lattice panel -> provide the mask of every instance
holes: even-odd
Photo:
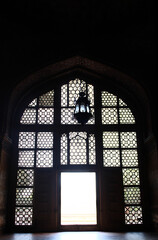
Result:
[[[77,120],[75,119],[74,118],[74,108],[62,108],[61,111],[61,124],[69,124],[67,125],[71,124],[75,125],[73,124],[78,124]],[[88,124],[95,124],[95,117],[91,118],[87,123]],[[94,109],[94,108],[91,108],[91,112],[94,117]]]
[[[25,205],[23,206],[32,205],[33,203],[33,188],[17,188],[16,191],[16,205]]]
[[[67,84],[63,85],[61,87],[61,107],[66,107],[68,104],[67,88]]]
[[[132,112],[129,108],[120,108],[119,110],[120,120],[120,124],[135,124],[135,118]]]
[[[122,169],[123,173],[123,185],[140,185],[139,169],[137,168],[128,168],[126,169]]]
[[[17,173],[17,186],[33,186],[34,180],[34,171],[31,169],[19,169]]]
[[[54,90],[50,91],[45,94],[43,94],[43,95],[39,97],[39,106],[49,107],[54,106]]]
[[[67,165],[67,159],[68,151],[67,153],[68,149],[68,142],[67,135],[66,134],[62,134],[61,139],[61,152],[60,150],[61,156],[61,161],[60,159],[61,165]]]
[[[53,167],[53,151],[51,150],[40,150],[42,151],[37,151],[36,158],[36,167]]]
[[[108,92],[104,91],[102,91],[101,94],[102,106],[117,106],[117,96],[114,95]]]
[[[119,136],[118,132],[103,132],[103,147],[106,148],[118,148],[119,146]]]
[[[106,167],[120,167],[120,151],[118,150],[103,150],[103,166]]]
[[[88,97],[90,101],[90,106],[94,106],[94,86],[93,85],[89,85],[88,83]]]
[[[115,108],[102,108],[101,112],[102,120],[102,124],[118,124],[118,118],[117,109]]]
[[[40,149],[44,148],[48,149],[49,148],[53,148],[53,133],[51,132],[38,132],[37,137],[37,148],[42,148]]]
[[[85,138],[81,136],[81,133],[77,134],[75,137],[71,138],[70,136],[71,141],[70,139],[70,164],[87,164],[87,150],[86,145],[87,147],[86,140],[87,139],[83,139]],[[70,134],[71,136],[71,133]]]
[[[33,208],[31,207],[16,207],[15,210],[15,225],[32,225],[33,212]]]
[[[82,91],[86,93],[86,83],[83,81],[79,79],[76,79],[69,82],[69,106],[75,106],[75,102],[78,98],[79,96],[79,92]]]
[[[143,224],[142,215],[142,207],[140,206],[126,206],[125,209],[125,224]]]
[[[85,124],[91,124],[89,125],[94,124],[95,124],[95,112],[94,108],[91,107],[91,113],[93,117]]]
[[[54,109],[52,108],[39,108],[38,111],[38,124],[53,124],[54,122]]]
[[[137,148],[137,141],[136,132],[121,132],[121,147],[124,148]]]
[[[95,139],[95,135],[94,134],[90,134],[88,139],[89,145],[89,164],[96,164],[96,154]]]
[[[18,163],[18,167],[34,167],[34,151],[19,151]]]
[[[21,148],[26,148],[24,149],[29,148],[35,148],[35,132],[20,132],[19,135],[19,140],[18,147]]]
[[[121,99],[119,99],[119,106],[127,106],[127,104]]]
[[[61,111],[61,124],[78,124],[77,120],[74,119],[74,109],[72,108],[62,108]]]
[[[124,190],[124,200],[125,204],[140,204],[141,202],[141,197],[140,188],[138,187],[125,187]]]
[[[33,100],[29,103],[28,107],[35,107],[37,104],[37,98]]]
[[[138,154],[137,150],[122,150],[122,166],[125,167],[134,167],[138,166]]]
[[[25,111],[24,111],[20,121],[21,124],[35,124],[36,122],[36,109],[28,108],[26,108]]]

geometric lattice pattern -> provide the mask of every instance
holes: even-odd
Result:
[[[138,165],[138,154],[137,150],[122,150],[122,166],[125,167],[137,167]]]
[[[106,167],[120,167],[120,151],[118,150],[103,150],[103,166]]]
[[[88,97],[90,100],[90,106],[93,107],[91,110],[91,112],[93,116],[87,123],[88,124],[94,124],[95,122],[94,113],[94,86],[90,85],[91,84],[86,84],[86,82],[77,78],[75,79],[68,82],[70,83],[61,86],[61,124],[71,124],[73,125],[78,124],[78,121],[74,119],[74,108],[77,100],[81,91],[85,93],[87,95],[88,93]]]
[[[29,151],[29,150],[27,151],[19,151],[18,163],[18,167],[34,167],[34,151]]]
[[[33,100],[29,103],[28,107],[35,107],[37,104],[37,98]]]
[[[43,94],[43,95],[39,97],[39,106],[49,107],[54,106],[54,90],[50,91],[45,94]]]
[[[119,111],[120,116],[119,114],[120,117],[120,124],[135,124],[135,118],[130,109],[128,108],[120,108]]]
[[[123,170],[122,168],[123,174],[123,184],[126,185],[140,185],[139,170],[138,168],[124,168]]]
[[[69,106],[75,106],[75,102],[79,96],[79,92],[81,91],[86,92],[86,84],[85,82],[81,80],[76,78],[75,80],[70,81],[68,85],[69,87],[69,98],[68,100]]]
[[[21,124],[35,124],[36,122],[36,109],[28,108],[26,109],[24,110],[26,111],[24,111],[20,121]]]
[[[66,134],[62,134],[61,139],[61,143],[60,141],[61,146],[60,155],[61,153],[60,160],[61,165],[67,165],[68,161],[67,157],[68,155],[68,142],[67,135]]]
[[[88,134],[85,132],[71,132],[68,134],[64,133],[61,137],[60,148],[61,149],[60,154],[60,161],[61,165],[67,165],[68,163],[68,155],[69,157],[70,165],[77,165],[88,164],[88,163],[91,165],[96,164],[96,150],[95,135],[93,134]],[[88,155],[87,153],[88,150]]]
[[[61,87],[61,107],[67,107],[68,105],[68,101],[67,103],[68,98],[67,89],[68,88],[67,84],[63,85]]]
[[[89,164],[96,164],[96,148],[95,139],[95,135],[94,134],[90,134],[88,138],[89,146]]]
[[[118,124],[118,118],[117,109],[115,108],[102,108],[102,124]]]
[[[88,87],[88,97],[90,100],[90,106],[94,106],[94,86],[89,84],[87,85]]]
[[[103,107],[106,106],[117,106],[117,96],[114,95],[108,92],[104,91],[101,92],[102,105]]]
[[[78,122],[74,117],[74,108],[62,108],[61,111],[61,124],[69,124],[67,125],[71,124],[76,125],[74,124],[79,124]],[[95,122],[95,118],[93,117],[86,123],[89,124],[94,124]],[[94,117],[94,108],[91,108],[91,112]]]
[[[19,132],[19,136],[18,149],[19,147],[18,161],[17,180],[16,196],[15,225],[32,225],[33,213],[34,167],[41,168],[46,168],[53,167],[53,133],[48,125],[44,130],[42,125],[47,125],[54,124],[54,89],[32,100],[24,111],[19,122],[24,125],[31,125],[26,128],[33,131],[23,131]],[[125,224],[143,224],[142,215],[140,181],[138,163],[137,138],[136,132],[130,132],[128,125],[135,124],[135,118],[132,112],[125,102],[120,98],[106,91],[101,91],[101,120],[104,128],[103,137],[103,167],[122,167],[124,193],[125,213]],[[95,134],[84,132],[75,132],[62,133],[60,141],[60,165],[75,165],[96,164],[96,149]],[[79,92],[83,91],[87,95],[90,100],[91,111],[93,116],[86,124],[95,124],[94,93],[94,86],[87,83],[77,78],[62,86],[61,87],[61,125],[78,125],[78,123],[74,118],[74,106],[79,96]],[[34,124],[40,131],[34,130]],[[118,124],[128,126],[124,128]],[[121,133],[119,127],[124,130]]]
[[[54,122],[54,108],[39,108],[38,111],[38,124],[53,124]]]
[[[137,141],[136,132],[121,132],[121,147],[124,148],[137,148]]]
[[[17,188],[16,191],[16,205],[32,205],[33,203],[33,188]]]
[[[44,148],[48,149],[49,148],[53,148],[53,133],[51,132],[38,132],[37,135],[37,148],[41,148],[40,149]]]
[[[138,187],[124,187],[124,200],[125,204],[140,204],[141,202],[141,197],[140,188]]]
[[[119,100],[119,106],[124,107],[122,106],[127,106],[127,105],[120,97]]]
[[[61,111],[61,124],[71,124],[75,125],[73,124],[78,124],[77,120],[75,119],[74,118],[74,109],[72,108],[62,108]]]
[[[21,148],[26,148],[24,149],[29,148],[34,148],[35,146],[35,132],[20,132],[19,135],[19,140],[18,147]]]
[[[75,137],[70,140],[70,164],[87,164],[87,148],[86,139],[77,134]]]
[[[141,224],[143,223],[142,216],[142,207],[140,206],[126,206],[125,209],[125,224]]]
[[[37,151],[36,156],[36,167],[43,167],[41,168],[46,167],[53,167],[53,151],[51,150],[40,150],[42,151]]]
[[[19,169],[17,173],[17,186],[33,186],[34,180],[34,170],[30,169]]]
[[[16,207],[15,210],[15,225],[32,225],[33,209],[32,207]]]
[[[103,147],[106,148],[118,148],[119,146],[119,137],[118,132],[103,132]]]

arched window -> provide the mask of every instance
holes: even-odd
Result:
[[[121,210],[125,225],[143,225],[143,214],[141,196],[141,181],[139,171],[139,144],[137,134],[136,121],[135,117],[130,108],[119,96],[108,91],[100,86],[92,84],[85,79],[75,78],[58,87],[51,89],[47,92],[34,98],[24,110],[19,121],[18,134],[17,168],[15,198],[15,210],[14,225],[19,227],[26,226],[33,226],[37,220],[36,204],[38,201],[38,190],[39,184],[38,180],[42,170],[47,174],[50,168],[60,178],[62,172],[95,172],[97,181],[96,188],[97,195],[96,199],[97,213],[97,220],[95,225],[99,226],[100,219],[107,218],[104,214],[100,218],[103,203],[100,200],[102,194],[98,193],[104,188],[104,181],[100,179],[99,174],[107,174],[112,169],[116,169],[120,175],[121,193],[123,201]],[[75,104],[80,91],[84,91],[90,100],[90,105],[93,118],[89,120],[85,126],[79,125],[73,116]],[[56,193],[57,191],[57,201],[61,202],[60,189],[60,180],[54,183],[57,184]],[[58,218],[57,225],[61,226],[61,217],[60,204],[57,204]],[[42,179],[39,180],[41,185]],[[111,175],[110,179],[114,178]]]

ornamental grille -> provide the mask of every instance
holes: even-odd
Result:
[[[119,133],[117,132],[103,132],[103,148],[118,148],[119,146]]]
[[[121,135],[121,147],[124,148],[137,148],[137,141],[136,132],[122,132]]]
[[[102,116],[102,124],[118,124],[118,118],[117,109],[115,108],[102,108],[102,114],[101,112]]]
[[[76,78],[75,80],[72,80],[67,84],[61,86],[61,124],[65,125],[65,124],[69,125],[74,124],[72,125],[77,124],[78,126],[78,123],[76,119],[74,119],[74,109],[76,101],[78,98],[81,91],[85,93],[88,97],[89,100],[90,98],[91,113],[92,111],[93,118],[88,121],[87,124],[95,124],[95,119],[94,114],[95,116],[94,103],[94,86],[88,84],[84,81]]]
[[[29,205],[32,205],[33,203],[33,188],[17,188],[16,191],[16,205],[27,205],[25,206]]]
[[[143,223],[142,216],[142,207],[140,206],[126,206],[125,209],[125,223],[128,224],[141,224]]]
[[[118,150],[103,150],[103,166],[106,167],[120,167],[120,151]]]
[[[123,171],[123,184],[126,185],[140,185],[139,170],[140,169],[134,168],[125,168],[121,171]]]
[[[50,107],[54,106],[54,91],[53,90],[45,94],[43,94],[43,95],[39,97],[39,106]]]
[[[21,116],[21,121],[19,121],[23,124],[35,124],[36,122],[36,109],[29,108],[31,109],[27,108],[23,113],[22,118]]]
[[[16,207],[15,210],[15,225],[32,225],[32,224],[33,208],[31,207]]]
[[[15,205],[15,225],[23,225],[28,226],[33,224],[34,183],[35,173],[41,168],[46,169],[56,166],[60,169],[64,165],[75,169],[75,166],[84,168],[91,165],[98,166],[102,166],[104,170],[108,168],[122,168],[122,180],[123,184],[125,224],[143,224],[140,180],[139,169],[139,159],[137,138],[137,134],[135,130],[135,118],[130,108],[120,97],[106,91],[100,91],[101,100],[99,104],[95,105],[95,92],[99,90],[85,81],[76,78],[61,86],[60,91],[57,89],[57,94],[52,90],[33,99],[24,110],[20,120],[20,128],[18,140],[18,146],[17,157],[18,161],[16,194]],[[81,90],[85,93],[90,101],[90,105],[93,118],[89,120],[82,131],[78,123],[73,117],[75,104]],[[54,98],[60,94],[60,104],[58,100],[57,106],[54,105]],[[53,145],[56,138],[60,144]],[[102,131],[99,138],[98,130],[96,126]],[[60,147],[60,154],[54,151]],[[98,139],[102,137],[102,146]],[[96,142],[99,143],[96,150]],[[101,150],[97,155],[97,149]],[[56,156],[60,156],[59,160]],[[60,107],[60,110],[55,110]],[[100,165],[99,161],[102,161]]]
[[[19,146],[18,144],[19,149],[25,148],[24,149],[30,148],[32,148],[30,149],[35,148],[35,132],[20,132],[19,135]]]
[[[37,148],[42,148],[40,149],[47,148],[45,149],[52,148],[53,148],[53,133],[51,132],[38,132],[37,135]]]
[[[34,164],[35,152],[31,150],[32,151],[26,150],[24,151],[19,151],[18,163],[18,167],[34,167]]]
[[[138,187],[125,187],[124,190],[124,194],[125,204],[140,204],[141,202],[141,197],[140,188]]]
[[[31,169],[19,169],[17,173],[17,186],[33,186],[34,180],[34,171]]]
[[[36,156],[36,167],[53,167],[53,151],[51,150],[40,150],[42,151],[37,151]]]
[[[69,157],[69,163],[70,165],[74,165],[91,164],[91,165],[96,164],[96,155],[95,142],[95,138],[94,134],[88,134],[85,132],[70,132],[69,135],[64,133],[61,137],[61,165],[67,165],[68,163],[68,155]],[[87,155],[87,151],[88,149],[88,153]]]
[[[124,102],[123,100],[112,94],[105,91],[102,91],[101,95],[102,105],[101,113],[102,119],[102,124],[107,124],[105,125],[111,124],[109,125],[115,124],[115,125],[119,123],[122,124],[135,124],[135,118],[132,112],[127,106]]]
[[[54,122],[54,90],[40,96],[32,101],[24,111],[21,117],[20,122],[21,124],[26,125],[32,125],[36,124],[36,123],[41,125],[45,124],[53,124]]]
[[[132,113],[130,109],[128,108],[120,108],[119,110],[120,124],[134,124],[135,122],[135,118]]]
[[[125,167],[134,167],[138,166],[138,154],[137,150],[122,150],[122,166]]]
[[[39,108],[38,111],[38,124],[53,124],[54,122],[54,109],[52,108]]]
[[[108,92],[104,91],[102,91],[101,95],[102,101],[102,105],[103,107],[108,106],[117,106],[117,96],[114,95]]]

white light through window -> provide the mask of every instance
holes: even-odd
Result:
[[[61,173],[61,225],[93,225],[97,224],[96,203],[96,173],[94,172],[65,172]]]

